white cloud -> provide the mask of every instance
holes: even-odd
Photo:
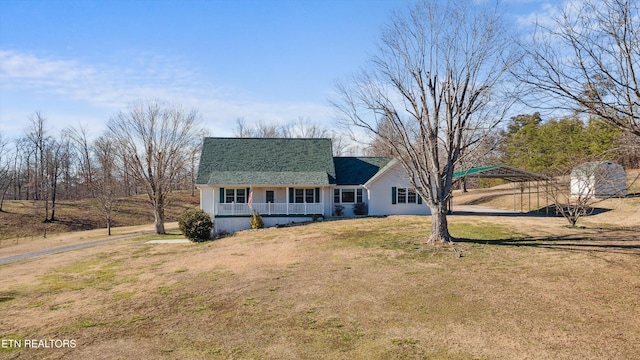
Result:
[[[54,94],[75,100],[80,100],[92,106],[115,108],[121,108],[131,101],[142,98],[174,98],[201,92],[206,86],[198,79],[202,76],[189,69],[177,61],[160,56],[149,54],[118,54],[119,59],[104,63],[88,64],[77,61],[38,56],[21,52],[0,50],[0,79],[2,83],[0,90],[7,92],[18,90],[27,90],[37,93]],[[211,93],[214,87],[209,85],[207,92]],[[126,62],[121,61],[124,57]]]
[[[53,122],[53,126],[59,129],[69,125],[76,125],[86,119],[92,121],[125,109],[128,103],[141,99],[161,99],[197,109],[202,113],[204,122],[214,136],[231,136],[236,118],[244,116],[247,122],[260,121],[283,124],[294,120],[300,116],[329,127],[332,114],[331,108],[323,103],[305,102],[288,102],[284,99],[278,102],[266,102],[247,95],[236,89],[218,87],[203,80],[207,75],[191,69],[182,61],[146,53],[138,54],[126,53],[116,54],[111,59],[105,58],[103,63],[85,63],[77,60],[61,59],[16,51],[0,50],[0,93],[21,99],[23,104],[7,101],[0,101],[0,126],[9,121],[8,114],[24,114],[38,110]],[[107,123],[108,116],[101,121]],[[25,97],[18,94],[31,94]],[[123,64],[122,58],[128,59]],[[56,106],[49,106],[54,101]]]

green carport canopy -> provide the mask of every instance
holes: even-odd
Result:
[[[492,165],[490,166],[478,167],[456,172],[452,175],[454,180],[465,177],[488,178],[501,178],[511,182],[543,181],[548,179],[547,176],[505,165]]]
[[[520,211],[524,212],[523,205],[524,185],[522,183],[527,182],[529,201],[529,210],[530,212],[531,200],[531,189],[530,182],[537,182],[549,180],[548,176],[501,164],[503,165],[495,165],[472,168],[466,170],[455,172],[453,175],[453,181],[468,177],[479,178],[500,178],[515,183],[521,183],[520,202]],[[513,191],[513,199],[514,211],[516,211],[516,189],[514,184]],[[536,194],[538,207],[539,209],[539,197],[538,184],[536,183]]]

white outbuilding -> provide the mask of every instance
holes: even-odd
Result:
[[[584,163],[574,168],[571,173],[571,196],[576,197],[591,197],[600,198],[619,197],[627,195],[626,178],[626,174],[624,168],[620,165],[611,161],[597,161]]]

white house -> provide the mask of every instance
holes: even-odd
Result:
[[[214,218],[214,230],[231,232],[248,228],[252,211],[260,212],[266,226],[306,221],[319,217],[335,216],[417,214],[428,215],[430,210],[411,186],[400,164],[392,158],[380,157],[333,157],[331,139],[237,138],[205,138],[196,182],[201,194],[201,208]]]
[[[627,196],[626,179],[626,174],[623,167],[616,163],[609,161],[597,161],[581,164],[573,169],[570,176],[571,197],[585,197],[605,198],[617,196]]]

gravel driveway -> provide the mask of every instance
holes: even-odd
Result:
[[[86,242],[72,244],[48,249],[30,252],[3,258],[0,258],[0,265],[4,265],[33,258],[48,255],[95,246],[115,241],[138,237],[148,233],[133,233],[135,234],[130,234],[118,236],[114,236],[97,240]]]

